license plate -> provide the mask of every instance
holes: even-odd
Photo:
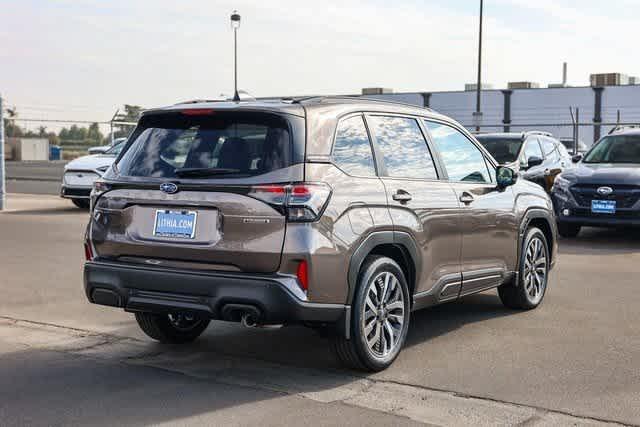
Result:
[[[592,200],[591,209],[592,213],[603,214],[616,214],[616,201],[604,200]]]
[[[197,213],[193,211],[183,211],[161,210],[157,210],[155,215],[154,232],[154,236],[193,239],[195,235],[197,215]]]

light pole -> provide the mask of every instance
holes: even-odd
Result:
[[[241,17],[235,9],[230,18],[231,22],[231,26],[234,32],[234,94],[233,101],[237,102],[241,100],[239,95],[237,81],[237,31],[240,26]]]
[[[482,116],[481,109],[481,96],[482,74],[482,42],[483,37],[482,33],[483,27],[483,0],[480,0],[479,30],[478,64],[477,77],[476,100],[476,110],[474,115],[476,120],[476,131],[480,131],[480,125]]]

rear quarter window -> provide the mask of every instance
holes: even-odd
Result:
[[[369,177],[376,176],[376,172],[373,155],[367,130],[364,123],[362,116],[358,115],[344,119],[337,126],[335,139],[332,156],[333,162],[341,169],[348,174],[356,176],[362,176]]]

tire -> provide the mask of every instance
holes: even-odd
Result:
[[[541,304],[547,289],[549,274],[549,246],[543,232],[539,229],[535,227],[531,227],[527,231],[522,247],[518,273],[517,282],[515,280],[498,287],[498,293],[504,306],[512,309],[523,310],[530,310],[536,308]],[[535,271],[528,266],[535,266]]]
[[[144,312],[135,314],[135,318],[143,332],[151,338],[163,343],[172,344],[179,344],[191,342],[201,335],[210,323],[209,319],[195,317],[191,317],[182,314],[168,315],[162,315]]]
[[[380,256],[371,256],[366,259],[361,269],[351,310],[351,335],[350,340],[340,336],[332,337],[333,348],[338,359],[347,367],[358,370],[372,372],[384,370],[394,362],[404,344],[409,326],[410,314],[410,299],[407,283],[402,270],[397,263],[389,258]],[[383,303],[375,296],[384,291],[385,283],[389,292]],[[368,299],[373,305],[367,304]]]
[[[88,199],[72,199],[73,204],[77,207],[81,209],[89,209],[90,203]]]
[[[563,223],[558,223],[558,233],[564,238],[576,238],[579,233],[581,229],[581,226],[579,225]]]

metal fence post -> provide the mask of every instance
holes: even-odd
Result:
[[[576,134],[574,144],[574,155],[578,155],[579,139],[580,131],[579,126],[580,128],[580,109],[576,107]]]
[[[5,210],[5,196],[6,192],[5,177],[5,139],[4,135],[5,131],[4,126],[4,120],[3,99],[0,93],[0,211]]]

